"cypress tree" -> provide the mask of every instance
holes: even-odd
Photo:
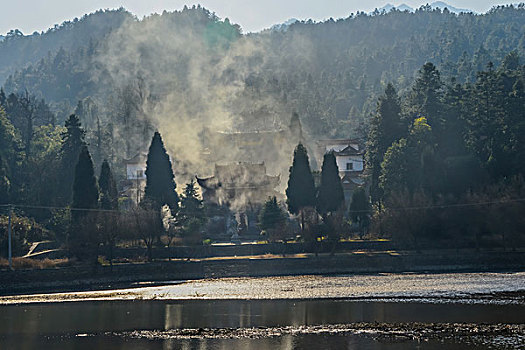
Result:
[[[317,197],[317,211],[325,218],[327,214],[335,212],[344,204],[344,194],[338,167],[336,163],[336,159],[333,152],[329,152],[323,156],[323,162],[321,174],[321,182]]]
[[[100,208],[106,210],[118,210],[118,194],[115,180],[107,160],[105,159],[102,164],[101,171],[98,182],[100,190]],[[118,227],[119,218],[118,213],[112,212],[103,212],[98,215],[99,232],[101,233],[101,240],[109,249],[109,257],[110,265],[113,266],[113,252],[119,232]]]
[[[99,242],[98,232],[96,227],[97,217],[95,212],[78,210],[72,210],[72,224],[69,236],[69,243],[70,251],[80,259],[92,258],[96,258],[98,255],[97,251]],[[96,209],[98,205],[99,194],[96,179],[94,174],[93,163],[90,155],[87,146],[83,144],[74,172],[72,209]]]
[[[109,210],[114,210],[118,209],[118,194],[116,184],[111,170],[108,161],[104,160],[101,167],[101,172],[99,177],[100,199],[100,205],[102,209]]]
[[[86,145],[83,145],[79,155],[78,161],[75,167],[75,173],[73,185],[73,198],[72,207],[82,209],[96,209],[98,205],[99,194],[96,179],[94,173],[93,163],[90,154]]]
[[[66,205],[70,203],[72,198],[72,188],[75,175],[74,171],[75,169],[72,165],[76,164],[79,159],[79,155],[83,146],[85,146],[85,140],[84,142],[85,133],[77,116],[72,114],[65,123],[66,130],[62,135],[60,182],[58,205]]]
[[[300,142],[294,151],[293,163],[289,170],[290,174],[286,191],[288,210],[293,214],[301,214],[301,226],[304,231],[304,208],[309,207],[314,207],[316,200],[316,191],[314,181],[309,164],[309,160],[306,148],[301,144]]]
[[[164,204],[168,205],[174,214],[178,208],[178,196],[175,190],[176,186],[171,162],[164,146],[161,136],[159,132],[155,132],[149,150],[147,160],[145,173],[147,178],[146,183],[144,199],[144,204],[151,205],[156,209],[160,209]]]

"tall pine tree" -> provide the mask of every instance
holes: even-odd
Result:
[[[286,191],[288,210],[293,214],[301,214],[301,227],[304,231],[304,209],[307,207],[314,207],[316,200],[316,191],[314,181],[309,164],[309,160],[306,148],[300,143],[294,150],[293,164],[290,168],[290,174]]]
[[[109,210],[114,210],[118,209],[118,194],[116,184],[114,177],[107,160],[104,160],[102,164],[101,171],[98,182],[100,190],[100,205],[102,209]]]
[[[285,223],[286,218],[279,205],[275,196],[273,196],[266,201],[260,213],[259,218],[259,225],[262,230],[266,231],[268,235],[268,239],[271,241],[275,241],[278,237],[277,232],[282,231],[282,227]]]
[[[159,132],[155,132],[149,150],[147,160],[145,173],[147,178],[146,183],[144,199],[143,200],[144,204],[153,206],[156,209],[160,209],[164,205],[168,205],[174,215],[178,208],[178,196],[175,190],[176,186],[171,162],[163,143],[161,136]]]
[[[202,199],[200,199],[195,186],[195,181],[193,180],[187,184],[184,190],[184,194],[182,195],[179,212],[177,216],[179,222],[181,226],[185,226],[193,219],[199,220],[204,223],[206,219],[205,210]]]
[[[72,197],[73,183],[75,175],[73,165],[78,163],[80,151],[85,145],[84,137],[86,132],[82,129],[80,121],[73,113],[65,122],[66,131],[62,135],[61,160],[60,175],[60,185],[57,204],[65,206],[71,202]]]
[[[72,224],[69,235],[68,243],[71,253],[80,259],[87,259],[96,258],[99,241],[98,232],[96,227],[97,213],[92,211],[92,209],[97,209],[99,196],[98,188],[94,172],[93,163],[90,155],[87,146],[83,145],[79,155],[78,161],[75,167],[74,173],[72,211]]]
[[[338,167],[337,165],[335,156],[333,152],[330,152],[324,155],[321,173],[321,182],[317,196],[317,205],[316,205],[318,213],[325,218],[330,213],[336,212],[338,210],[344,205],[344,194]]]
[[[385,89],[385,94],[379,98],[375,115],[371,119],[368,137],[366,158],[367,170],[370,180],[370,195],[373,203],[379,202],[382,197],[382,193],[379,184],[379,179],[381,172],[381,164],[388,148],[396,141],[403,137],[407,133],[407,128],[401,119],[401,106],[395,89],[390,82]]]
[[[75,173],[73,185],[73,196],[72,207],[82,209],[94,209],[98,208],[99,190],[98,192],[97,182],[94,173],[93,163],[88,149],[86,145],[83,145],[78,158],[78,161],[75,167]]]
[[[408,100],[408,108],[412,118],[416,118],[420,116],[426,117],[430,125],[439,131],[443,122],[443,113],[444,109],[442,101],[443,97],[443,84],[439,72],[434,64],[428,62],[418,71],[418,75]]]

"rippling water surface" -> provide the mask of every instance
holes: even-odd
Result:
[[[427,332],[432,333],[432,324],[468,323],[473,324],[525,324],[525,304],[519,300],[495,303],[486,301],[469,302],[468,293],[487,293],[522,290],[525,282],[522,274],[449,274],[443,275],[390,275],[317,277],[313,276],[255,279],[232,279],[188,282],[183,284],[139,289],[103,294],[84,294],[74,302],[25,303],[0,305],[0,349],[151,349],[400,349],[523,349],[520,344],[525,342],[521,335],[513,336],[456,336],[419,338],[408,331],[395,335],[378,332],[374,324],[419,323],[429,324]],[[370,324],[371,331],[324,330],[308,326],[356,324]],[[379,300],[327,299],[334,297],[395,298]],[[41,300],[61,300],[57,295],[50,299],[40,296]],[[107,298],[116,300],[86,300],[86,298]],[[25,301],[38,301],[38,297],[28,297]],[[194,333],[183,333],[189,329],[197,329]],[[271,295],[278,299],[264,298],[264,295]],[[281,332],[281,327],[288,327],[286,332]],[[222,333],[215,335],[214,331],[219,329]],[[310,299],[321,296],[325,299]],[[172,331],[183,330],[181,334]],[[203,337],[199,329],[204,329]]]

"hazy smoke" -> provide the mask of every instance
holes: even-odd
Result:
[[[109,36],[98,58],[99,67],[96,71],[94,79],[109,80],[116,90],[125,91],[126,87],[133,86],[135,91],[129,98],[139,104],[133,108],[134,119],[139,120],[144,119],[152,124],[141,129],[145,135],[137,135],[137,140],[151,138],[152,129],[159,129],[171,156],[176,160],[177,182],[187,181],[196,174],[212,175],[214,163],[232,161],[266,161],[268,170],[273,175],[281,174],[281,183],[286,181],[292,155],[293,145],[275,148],[268,140],[257,145],[258,153],[246,152],[237,147],[228,148],[206,136],[206,130],[212,133],[218,132],[274,130],[282,126],[287,129],[292,111],[288,104],[270,91],[261,91],[254,80],[268,67],[278,67],[271,73],[279,77],[279,69],[285,70],[288,63],[285,58],[280,67],[273,62],[270,35],[236,36],[229,22],[211,22],[206,20],[206,12],[198,10],[190,10],[179,13],[170,13],[148,17],[141,21],[127,21]],[[304,64],[309,64],[309,45],[299,38],[294,38],[290,55],[300,54]]]

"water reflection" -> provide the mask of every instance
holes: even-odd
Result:
[[[441,322],[496,323],[525,323],[525,305],[442,304],[313,300],[193,300],[189,301],[118,301],[15,305],[0,306],[0,349],[30,349],[49,348],[72,349],[192,349],[213,350],[238,348],[247,349],[296,349],[325,348],[328,343],[333,348],[361,349],[364,345],[368,349],[398,349],[393,342],[385,345],[371,339],[358,336],[349,337],[320,335],[283,336],[274,338],[254,339],[152,340],[121,338],[106,333],[139,330],[164,330],[188,328],[234,328],[294,326],[364,322]],[[83,333],[93,335],[88,337],[76,336]],[[432,342],[425,345],[425,349],[431,349]],[[448,345],[447,349],[457,349]]]
[[[196,301],[173,302],[165,304],[164,317],[165,321],[163,329],[198,328],[230,328],[289,326],[366,322],[446,322],[521,323],[525,322],[525,305],[444,304],[376,302],[356,302],[327,300],[319,301],[262,300],[250,301],[228,300]]]

